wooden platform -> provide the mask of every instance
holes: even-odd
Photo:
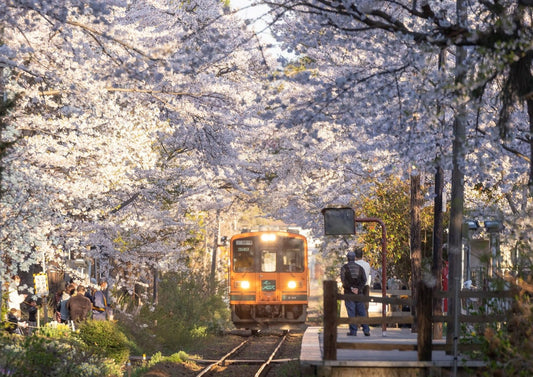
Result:
[[[466,372],[465,368],[482,368],[485,364],[479,361],[470,360],[463,356],[458,357],[456,364],[453,355],[449,355],[442,351],[432,351],[432,361],[420,362],[416,351],[402,351],[390,348],[387,344],[396,343],[405,344],[407,349],[411,345],[416,345],[417,335],[408,328],[388,328],[384,333],[380,327],[371,327],[371,336],[365,337],[361,330],[356,337],[346,335],[348,328],[341,325],[338,329],[337,342],[353,343],[355,349],[337,349],[337,360],[323,360],[323,332],[321,327],[310,327],[305,331],[302,341],[300,360],[302,371],[302,377],[314,376],[355,376],[359,375],[374,376],[412,376],[421,375],[420,370],[431,370],[431,376],[448,376],[453,369],[458,370],[457,376],[462,375],[461,371]],[[369,343],[382,345],[382,350],[365,350],[364,345]],[[444,344],[444,340],[437,340],[433,342]]]

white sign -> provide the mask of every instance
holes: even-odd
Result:
[[[48,278],[47,274],[43,273],[38,273],[40,274],[34,274],[35,294],[40,297],[47,296],[49,292],[48,289]]]

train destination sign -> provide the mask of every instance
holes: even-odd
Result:
[[[253,245],[253,241],[251,240],[236,240],[235,243],[237,245]]]

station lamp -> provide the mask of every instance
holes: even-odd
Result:
[[[464,222],[464,223],[468,230],[472,230],[473,231],[477,230],[480,226],[478,221],[476,220],[468,220]]]
[[[484,221],[484,226],[486,230],[490,233],[494,232],[498,232],[502,230],[503,228],[503,226],[501,222],[497,220],[487,220],[489,221]]]

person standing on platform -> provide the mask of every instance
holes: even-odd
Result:
[[[355,263],[356,256],[354,252],[351,251],[347,253],[348,263],[342,266],[340,272],[340,276],[345,295],[348,294],[363,294],[365,285],[367,280],[364,269],[360,265]],[[350,299],[345,299],[345,304],[348,315],[348,317],[352,318],[357,316],[366,317],[366,310],[364,302],[357,301]],[[349,324],[349,331],[347,335],[352,336],[356,336],[358,326],[354,324]],[[370,330],[368,325],[362,325],[365,336],[370,336]]]
[[[370,286],[372,278],[371,273],[371,268],[369,263],[363,259],[363,249],[360,247],[354,247],[355,259],[355,263],[359,264],[364,269],[366,277],[366,282],[362,294],[368,297],[370,292]],[[369,302],[367,300],[364,304],[367,315],[368,315]],[[363,327],[364,329],[364,324]]]

